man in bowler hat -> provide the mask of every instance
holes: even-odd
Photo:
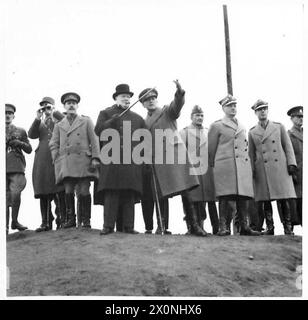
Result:
[[[100,146],[103,157],[105,153],[104,149],[108,144],[108,132],[116,133],[119,138],[119,145],[116,145],[116,150],[112,150],[114,158],[118,160],[101,164],[99,180],[95,186],[95,204],[99,204],[104,205],[104,223],[100,235],[107,235],[114,232],[115,222],[122,222],[122,226],[117,226],[117,230],[132,234],[137,234],[138,232],[134,230],[134,212],[135,203],[140,201],[142,190],[142,164],[136,164],[132,158],[132,150],[138,142],[130,140],[129,142],[130,146],[127,150],[123,142],[127,137],[131,137],[134,131],[145,127],[143,118],[129,109],[130,104],[130,100],[133,94],[127,84],[118,84],[112,97],[116,103],[110,107],[100,111],[95,127],[95,132],[100,139]]]
[[[284,233],[292,236],[291,213],[290,203],[287,199],[296,197],[292,179],[292,175],[296,172],[296,161],[291,141],[283,125],[277,122],[273,122],[268,119],[268,103],[260,99],[253,104],[252,108],[259,120],[257,125],[250,129],[249,134],[249,153],[253,172],[253,176],[255,200],[264,212],[267,229],[264,233],[266,235],[274,235],[274,225],[272,209],[270,202],[277,199],[277,206],[281,221],[284,227]]]
[[[297,170],[292,176],[294,184],[296,195],[297,198],[292,202],[293,206],[295,203],[295,208],[293,208],[293,211],[296,215],[292,222],[292,225],[298,224],[302,225],[302,190],[303,168],[303,106],[297,106],[288,110],[287,114],[290,118],[294,126],[288,131],[294,151],[297,164]]]
[[[35,230],[38,232],[52,230],[52,222],[54,219],[51,210],[51,202],[54,201],[56,205],[55,212],[57,216],[56,220],[57,230],[65,223],[65,195],[63,186],[57,186],[55,182],[55,175],[54,166],[52,162],[51,153],[49,148],[49,144],[56,121],[63,120],[64,116],[61,112],[53,110],[55,102],[53,98],[45,96],[39,104],[40,106],[36,113],[36,117],[33,122],[28,132],[29,139],[39,139],[39,143],[35,153],[34,163],[33,164],[32,177],[34,192],[34,197],[40,199],[40,206],[42,221],[41,226]]]
[[[23,151],[29,154],[32,152],[32,148],[29,142],[26,131],[23,128],[17,127],[12,123],[15,116],[16,108],[13,104],[5,104],[6,142],[6,232],[8,235],[9,229],[10,207],[12,216],[11,229],[15,230],[16,229],[20,231],[26,230],[28,228],[18,222],[18,217],[21,200],[21,193],[24,189],[26,185],[25,171],[26,163]]]
[[[99,142],[97,137],[94,132],[94,126],[92,121],[89,117],[83,116],[78,116],[77,111],[79,106],[80,96],[77,93],[71,92],[62,95],[61,100],[66,110],[67,114],[61,121],[55,124],[52,137],[49,144],[55,169],[56,184],[64,184],[67,217],[68,221],[64,224],[64,228],[76,227],[75,200],[74,194],[76,186],[78,186],[80,195],[80,213],[83,228],[91,228],[90,222],[91,216],[91,196],[89,191],[90,181],[98,179],[98,170],[100,162]]]

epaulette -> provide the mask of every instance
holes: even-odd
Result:
[[[273,121],[274,124],[278,124],[281,125],[281,123],[277,122],[275,122]]]
[[[82,117],[89,118],[89,116],[83,115],[80,116]]]
[[[253,126],[253,127],[248,130],[250,131],[256,127],[257,126]]]
[[[222,119],[220,119],[215,121],[214,122],[214,123],[222,121]]]

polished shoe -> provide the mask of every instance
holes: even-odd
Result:
[[[106,235],[110,234],[114,232],[115,231],[110,228],[104,228],[100,231],[100,235]]]
[[[230,236],[231,234],[232,233],[228,230],[221,230],[215,235],[222,236]]]
[[[133,229],[127,229],[123,232],[130,234],[139,234],[139,232]]]
[[[49,229],[47,225],[45,224],[41,224],[41,226],[34,231],[38,232],[42,232],[50,230]]]
[[[67,229],[65,228],[68,228],[76,227],[76,222],[73,220],[66,222],[63,227],[63,228]]]
[[[18,222],[12,222],[11,227],[12,230],[18,229],[19,231],[23,231],[29,228],[26,228],[28,227],[22,225]]]
[[[255,231],[250,228],[243,229],[243,227],[240,232],[240,235],[253,236],[258,236],[262,235],[262,233],[258,231]]]
[[[266,230],[261,232],[263,236],[264,235],[274,235],[274,229],[268,229]]]
[[[82,229],[91,229],[91,227],[90,223],[86,223],[82,224]]]
[[[172,235],[172,232],[168,230],[165,230],[164,233],[166,235]]]
[[[152,230],[147,230],[146,229],[145,234],[152,234]]]

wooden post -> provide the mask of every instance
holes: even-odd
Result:
[[[225,38],[226,58],[226,64],[227,84],[227,89],[229,94],[233,95],[232,81],[231,64],[231,54],[230,45],[229,30],[228,17],[227,10],[227,6],[223,4],[224,23]]]

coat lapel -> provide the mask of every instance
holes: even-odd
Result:
[[[262,140],[263,141],[269,137],[275,130],[276,128],[274,124],[270,121],[269,121],[265,131],[264,130],[264,134]]]
[[[63,120],[58,123],[58,126],[63,130],[66,132],[68,132],[70,128],[70,125],[66,117],[63,119]]]
[[[303,141],[303,131],[300,131],[293,127],[290,129],[291,134],[293,135],[301,141]]]
[[[238,127],[238,126],[235,122],[230,119],[226,117],[225,117],[222,119],[222,123],[227,126],[232,128],[233,130],[237,131]]]
[[[69,129],[68,134],[69,134],[77,128],[82,125],[83,121],[83,119],[79,116],[76,117],[76,118]]]
[[[158,120],[162,115],[162,110],[161,108],[157,108],[152,114],[150,117],[148,114],[145,120],[146,125],[148,129],[151,129],[153,126]]]

